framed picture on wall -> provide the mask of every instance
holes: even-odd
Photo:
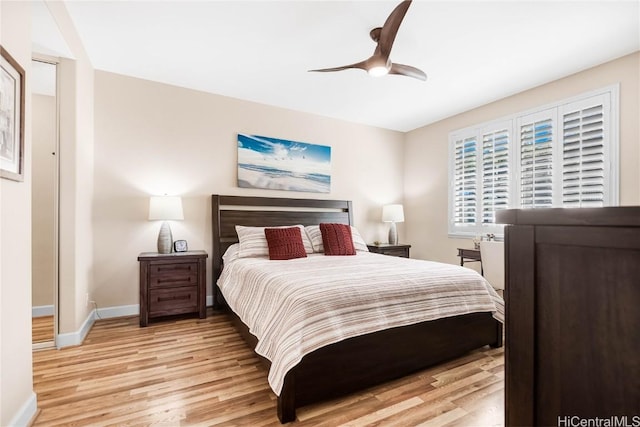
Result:
[[[331,175],[331,147],[327,146],[263,136],[244,134],[238,134],[238,187],[245,188],[260,188],[274,190],[326,193],[330,193]]]
[[[24,151],[25,79],[25,71],[1,45],[0,47],[1,56],[0,61],[0,177],[16,181],[23,181]]]

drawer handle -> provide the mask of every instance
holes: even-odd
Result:
[[[173,295],[175,296],[163,297],[158,297],[158,302],[172,301],[177,300],[186,300],[191,299],[190,295]]]
[[[190,283],[190,279],[187,278],[187,279],[178,280],[169,278],[170,279],[162,279],[158,278],[157,281],[158,284],[165,283]]]
[[[177,265],[173,266],[162,266],[158,267],[158,271],[171,271],[184,270],[188,271],[191,270],[191,266],[186,266]]]

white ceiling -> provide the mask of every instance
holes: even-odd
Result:
[[[66,5],[95,68],[112,72],[257,102],[400,131],[407,131],[631,53],[640,50],[640,1],[414,1],[401,25],[391,55],[393,61],[418,67],[428,74],[427,82],[399,76],[369,77],[362,69],[331,73],[308,73],[309,69],[337,66],[357,62],[371,56],[375,47],[368,34],[371,29],[382,24],[399,1],[90,1],[65,0]]]

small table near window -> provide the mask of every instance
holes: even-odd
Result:
[[[460,257],[460,265],[463,266],[465,262],[481,262],[481,274],[483,274],[481,259],[481,254],[479,249],[457,248],[458,252],[458,257]]]

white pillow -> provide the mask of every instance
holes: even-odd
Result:
[[[313,251],[317,253],[321,253],[325,251],[324,250],[321,231],[319,225],[315,225],[311,226],[305,226],[304,228],[310,240],[313,247]],[[364,240],[358,231],[354,226],[351,226],[352,238],[354,246],[356,251],[364,251],[369,252],[368,248]]]
[[[296,227],[300,228],[303,244],[307,254],[313,253],[313,247],[302,225],[296,225],[273,227],[252,227],[236,225],[235,227],[239,241],[239,246],[238,257],[245,257],[269,256],[268,243],[264,231],[265,228],[283,228]]]
[[[238,255],[239,253],[239,245],[240,244],[237,243],[230,245],[223,255],[222,257],[223,261],[223,265],[227,265],[239,257]]]

